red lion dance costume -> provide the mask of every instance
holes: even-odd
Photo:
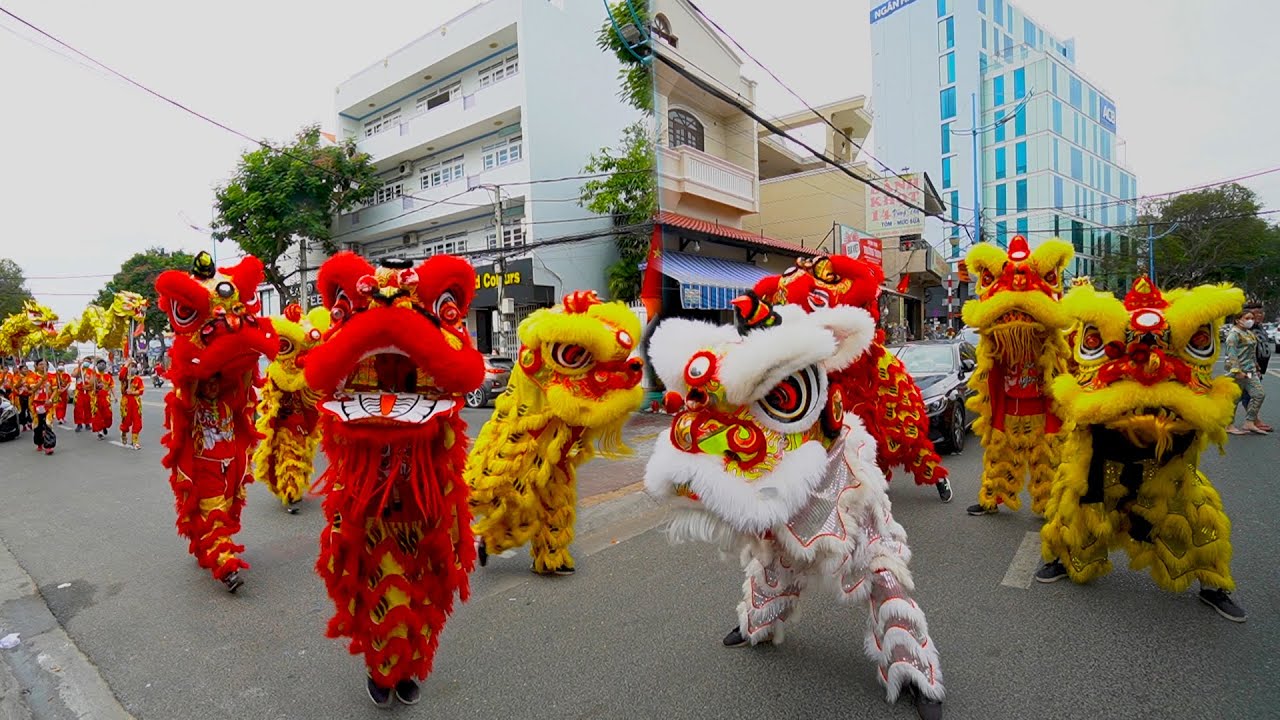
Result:
[[[320,268],[317,285],[333,321],[321,344],[300,358],[307,384],[319,394],[324,448],[330,463],[316,490],[326,495],[323,506],[328,525],[322,533],[317,568],[337,609],[326,630],[329,637],[351,637],[350,653],[363,654],[368,671],[367,690],[377,706],[390,705],[393,694],[406,705],[418,702],[418,681],[430,673],[439,638],[457,593],[465,602],[476,557],[463,469],[466,461],[466,425],[459,415],[464,395],[484,382],[484,364],[464,325],[475,287],[475,271],[462,259],[437,254],[415,268],[407,261],[386,258],[377,270],[359,256],[344,251]]]
[[[244,583],[238,572],[250,566],[236,555],[245,549],[231,539],[240,528],[240,513],[245,500],[245,485],[253,479],[248,473],[248,454],[258,437],[253,427],[252,410],[260,356],[274,357],[279,346],[269,321],[258,317],[257,287],[263,280],[262,263],[250,255],[233,267],[217,268],[208,252],[198,254],[190,274],[174,270],[164,272],[155,281],[161,309],[167,314],[175,334],[168,377],[173,387],[166,399],[165,434],[161,441],[169,450],[163,461],[176,497],[177,531],[189,540],[189,552],[233,593]]]
[[[912,473],[917,485],[935,485],[942,500],[949,503],[952,495],[947,471],[929,438],[929,419],[922,395],[906,368],[883,344],[883,331],[877,330],[874,344],[850,366],[831,375],[832,384],[840,387],[851,406],[849,410],[858,416],[876,441],[878,465],[889,480],[892,476],[891,467],[902,465]],[[836,255],[800,259],[782,275],[763,278],[754,288],[755,294],[771,305],[796,304],[808,311],[825,307],[850,306],[864,309],[879,324],[879,299],[884,276],[882,268],[864,260],[848,256]]]

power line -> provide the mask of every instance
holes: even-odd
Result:
[[[1045,206],[1027,208],[1027,210],[1065,210],[1073,208],[1095,207],[1133,203],[1172,196],[1200,190],[1213,188],[1275,173],[1280,171],[1280,165],[1259,171],[1227,179],[1160,193],[1141,195],[1130,198],[1075,204],[1069,207]]]

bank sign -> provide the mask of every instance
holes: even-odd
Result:
[[[1099,115],[1101,125],[1106,129],[1114,133],[1117,129],[1116,124],[1116,106],[1111,102],[1105,98],[1099,97]]]
[[[835,230],[838,240],[838,245],[843,254],[856,258],[861,258],[883,268],[882,245],[880,239],[869,236],[854,228],[836,223]]]
[[[915,2],[917,0],[889,0],[872,9],[870,15],[870,23],[874,24],[879,21],[884,19],[895,12]]]

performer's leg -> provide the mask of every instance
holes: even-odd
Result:
[[[1089,448],[1073,441],[1066,444],[1066,452],[1073,457],[1072,464],[1063,468],[1052,489],[1046,508],[1046,522],[1041,528],[1041,554],[1046,564],[1034,576],[1040,582],[1052,582],[1069,576],[1074,582],[1085,583],[1109,573],[1112,568],[1108,553],[1120,542],[1118,535],[1122,530],[1123,521],[1116,504],[1129,492],[1119,481],[1119,474],[1108,475],[1104,489],[1104,501],[1084,503],[1083,498],[1088,491]]]
[[[1043,418],[1037,424],[1041,432],[1034,433],[1035,441],[1028,456],[1029,474],[1029,493],[1031,497],[1031,509],[1034,514],[1044,517],[1052,487],[1059,470],[1061,439],[1059,434],[1043,434]]]
[[[1156,584],[1172,592],[1183,592],[1197,579],[1203,586],[1229,592],[1236,588],[1230,570],[1232,551],[1230,540],[1231,525],[1218,493],[1203,474],[1197,471],[1186,473],[1176,480],[1170,480],[1161,473],[1144,484],[1143,491],[1132,508],[1131,529],[1127,544],[1133,569],[1149,568]],[[1182,470],[1178,465],[1161,469]],[[1140,540],[1144,535],[1149,539],[1145,542]]]
[[[733,647],[748,644],[754,645],[767,640],[779,645],[784,639],[784,624],[794,615],[802,587],[798,573],[760,543],[752,549],[744,551],[744,568],[743,599],[737,607],[738,623],[723,640],[724,646]]]
[[[983,471],[977,505],[969,507],[969,515],[979,515],[997,512],[1000,504],[1004,504],[1012,510],[1018,510],[1022,504],[1019,495],[1022,484],[1022,478],[1026,464],[1019,452],[1015,436],[999,430],[991,429],[989,440],[984,446],[983,459]]]
[[[485,564],[487,555],[495,555],[530,542],[538,531],[541,523],[541,511],[539,501],[530,488],[526,487],[521,491],[512,486],[510,480],[488,477],[483,477],[470,484],[469,504],[474,518],[473,529],[477,540],[483,549],[481,564]]]
[[[573,480],[557,472],[549,483],[537,491],[540,518],[532,537],[530,550],[533,561],[533,572],[540,574],[572,574],[576,566],[569,550],[574,536],[574,525],[576,517],[576,490]]]

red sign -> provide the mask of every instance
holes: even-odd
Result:
[[[842,225],[837,225],[836,231],[839,235],[840,245],[843,253],[851,257],[861,258],[878,266],[883,267],[882,241],[878,238],[868,236],[853,228]]]

